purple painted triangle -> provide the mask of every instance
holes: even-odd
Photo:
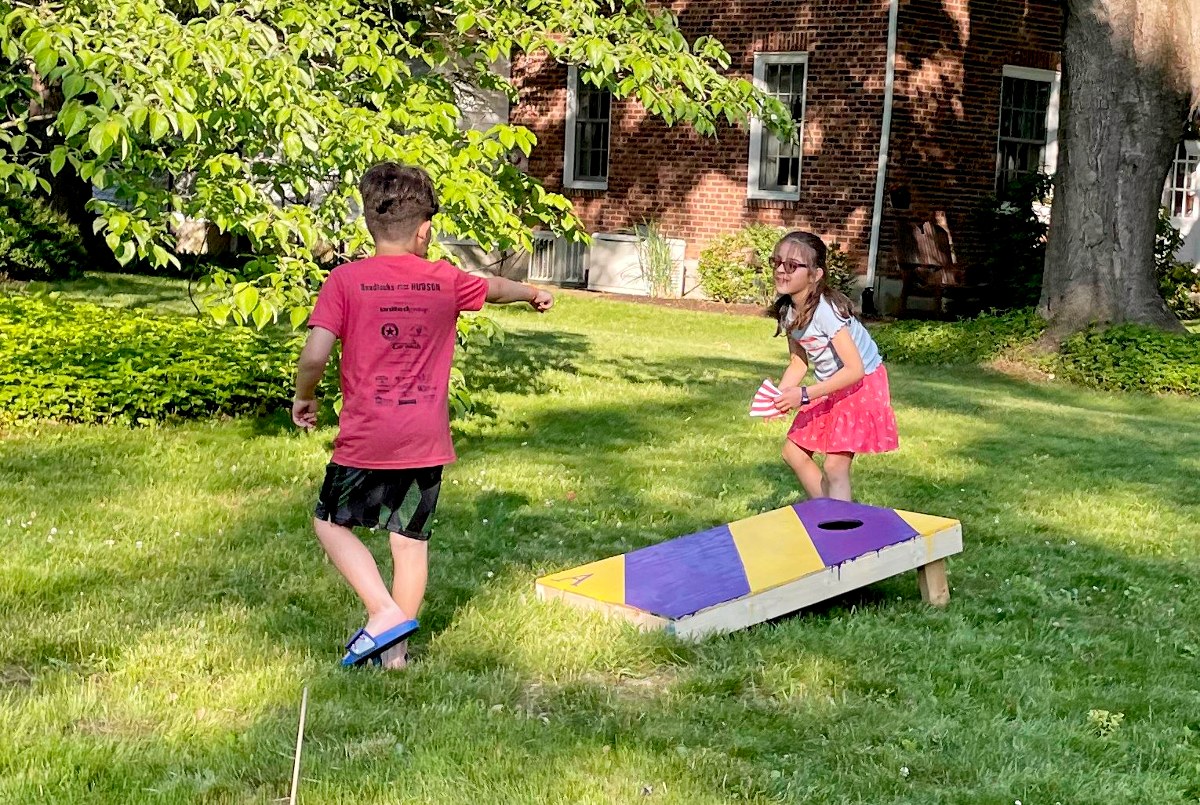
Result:
[[[832,567],[854,558],[916,537],[919,533],[892,509],[825,498],[802,502],[793,506],[826,567]]]
[[[709,530],[676,538],[625,554],[625,604],[656,615],[672,618],[680,618],[718,604],[746,596],[750,590],[744,567],[728,526],[723,525]]]

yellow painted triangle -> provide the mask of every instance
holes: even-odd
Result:
[[[574,593],[608,603],[625,604],[625,555],[622,554],[537,579],[537,584]]]
[[[959,524],[957,520],[927,514],[917,513],[896,509],[895,511],[901,518],[915,529],[922,535],[928,537]]]
[[[728,524],[729,528],[742,561],[751,593],[757,593],[806,576],[823,569],[824,564],[795,510],[789,506]]]

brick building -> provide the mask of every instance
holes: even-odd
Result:
[[[885,298],[896,292],[889,267],[898,220],[944,215],[960,262],[967,272],[980,247],[971,229],[971,211],[1015,173],[1054,169],[1061,11],[1055,0],[812,0],[694,0],[672,4],[686,36],[715,35],[732,55],[731,72],[749,77],[790,106],[803,128],[799,146],[782,143],[759,126],[722,128],[714,139],[701,137],[686,126],[667,127],[633,100],[613,101],[606,92],[579,83],[575,70],[550,62],[528,61],[513,67],[520,98],[509,119],[532,129],[540,141],[529,162],[530,173],[569,197],[592,233],[627,231],[647,219],[657,219],[667,235],[682,240],[690,263],[710,239],[755,221],[814,230],[849,251],[864,286],[872,285]]]

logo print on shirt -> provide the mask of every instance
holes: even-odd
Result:
[[[400,336],[400,328],[394,323],[389,322],[382,326],[380,331],[383,338],[389,341],[394,341]]]

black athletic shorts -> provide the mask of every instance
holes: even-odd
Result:
[[[406,469],[367,469],[347,467],[332,462],[328,465],[314,514],[317,519],[348,527],[362,527],[385,530],[419,540],[428,540],[433,517],[438,502],[443,466]]]

